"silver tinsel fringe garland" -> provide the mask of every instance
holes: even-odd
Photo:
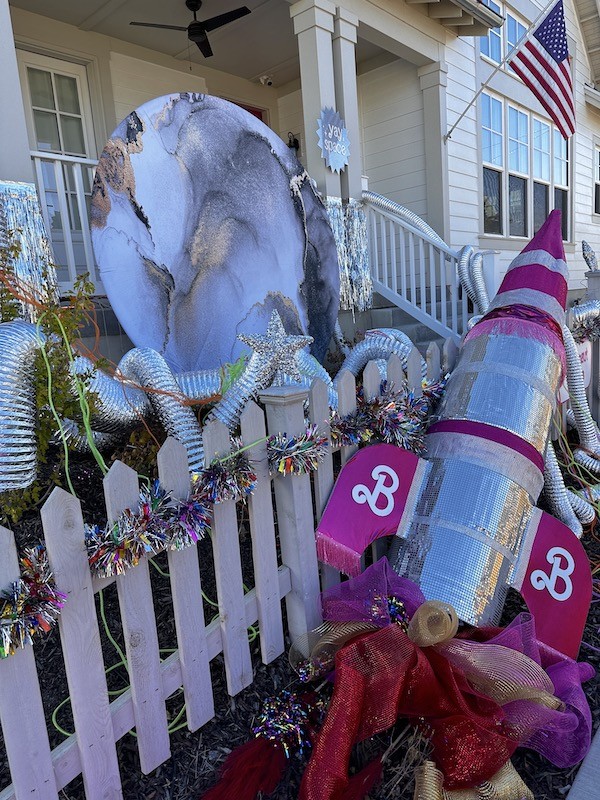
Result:
[[[58,302],[58,284],[50,245],[41,212],[35,184],[0,181],[0,247],[7,247],[13,244],[19,246],[19,253],[14,262],[10,265],[19,283],[27,287],[40,303],[49,301]],[[27,320],[33,322],[37,319],[38,310],[34,305],[21,301],[22,317]]]
[[[352,199],[343,202],[341,198],[328,197],[325,202],[337,248],[340,273],[340,310],[363,311],[371,307],[373,288],[369,262],[366,217],[362,203]]]

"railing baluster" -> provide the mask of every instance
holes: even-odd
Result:
[[[396,227],[393,221],[389,220],[390,255],[391,281],[391,287],[394,293],[398,294],[397,268],[396,245],[395,229]]]
[[[410,275],[410,302],[414,305],[416,305],[416,293],[417,289],[416,284],[415,256],[414,247],[414,234],[412,232],[408,232],[408,251]]]
[[[61,217],[61,227],[63,235],[66,255],[68,272],[70,280],[74,282],[77,277],[75,258],[72,237],[70,219],[68,209],[63,171],[63,165],[61,161],[55,160],[53,163],[57,189],[57,196]]]
[[[47,235],[50,239],[51,233],[51,226],[45,194],[46,193],[46,189],[42,167],[42,161],[38,156],[33,159],[38,190],[39,201],[41,206],[42,215],[46,228]]]
[[[440,298],[441,320],[442,324],[446,327],[448,327],[447,322],[447,285],[446,272],[445,255],[441,249],[438,253],[439,264],[440,284]]]
[[[451,283],[451,328],[454,333],[458,335],[458,288],[457,265],[456,259],[451,259],[451,275],[450,279]]]
[[[377,234],[377,221],[376,214],[372,212],[371,215],[371,222],[372,238],[371,247],[373,271],[376,280],[380,281]]]
[[[89,272],[92,282],[96,283],[96,278],[95,261],[93,253],[89,223],[82,173],[82,165],[74,162],[73,166],[77,205],[80,220],[87,271]]]
[[[381,261],[383,280],[384,285],[389,288],[391,284],[389,274],[389,267],[387,253],[387,232],[386,217],[380,217],[381,254]]]
[[[435,250],[431,242],[428,246],[429,272],[429,277],[430,285],[429,289],[430,299],[430,314],[434,319],[438,320],[439,316],[437,312],[437,291],[436,268]]]
[[[408,299],[407,282],[407,270],[406,247],[406,241],[405,230],[400,226],[398,226],[400,242],[400,260],[401,294],[403,298]]]
[[[426,313],[427,309],[426,308],[426,280],[425,259],[424,244],[423,239],[419,238],[419,259],[420,291],[420,302],[421,310]]]

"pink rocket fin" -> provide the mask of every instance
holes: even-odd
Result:
[[[388,444],[380,444],[360,450],[344,465],[335,484],[317,530],[317,553],[320,560],[351,576],[360,574],[361,569],[360,558],[365,549],[379,537],[394,534],[409,522],[428,466],[427,462],[412,453]]]
[[[580,541],[566,525],[536,507],[532,514],[524,540],[529,546],[529,552],[522,552],[512,584],[520,592],[535,620],[536,633],[539,640],[574,659],[577,657],[592,596],[592,576],[588,557]]]

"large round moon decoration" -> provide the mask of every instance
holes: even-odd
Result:
[[[294,152],[265,124],[238,106],[213,96],[186,93],[157,98],[139,107],[118,126],[101,154],[92,194],[91,214],[93,246],[104,288],[122,326],[137,347],[151,347],[162,353],[174,372],[212,368],[237,359],[246,348],[236,337],[240,334],[259,334],[265,332],[273,309],[278,311],[288,334],[308,334],[314,338],[311,352],[322,361],[334,328],[339,302],[339,275],[335,243],[325,208]]]

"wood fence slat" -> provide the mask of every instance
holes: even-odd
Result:
[[[354,375],[347,370],[341,370],[337,377],[338,403],[338,414],[342,417],[356,412],[356,381]],[[357,445],[352,445],[341,448],[341,462],[343,466],[358,449]]]
[[[234,500],[214,504],[213,514],[212,541],[221,630],[228,692],[233,696],[252,683],[253,673],[244,610],[244,593],[239,542],[236,505]],[[215,456],[223,456],[230,451],[230,440],[228,428],[217,420],[213,420],[204,427],[203,436],[205,455],[207,465]]]
[[[264,413],[252,400],[246,406],[240,420],[243,444],[257,443],[246,453],[252,462],[257,476],[257,484],[253,493],[248,499],[248,506],[251,535],[255,584],[258,606],[258,614],[262,660],[266,665],[285,651],[281,601],[279,596],[278,567],[274,519],[271,491],[271,483],[267,461],[266,428]]]
[[[122,798],[121,782],[109,704],[109,699],[91,576],[85,544],[83,519],[80,500],[57,486],[41,509],[41,517],[50,565],[58,588],[69,596],[59,620],[60,634],[74,722],[81,762],[81,768],[87,800],[104,800]]]
[[[407,359],[407,368],[406,370],[408,385],[413,392],[416,398],[422,396],[422,387],[421,358],[418,350],[414,345]]]
[[[64,741],[51,752],[58,790],[63,788],[81,772],[81,764],[75,734]],[[115,738],[118,742],[135,724],[130,688],[111,703],[110,707]],[[175,652],[161,663],[162,695],[166,700],[182,683],[179,653]],[[223,650],[219,620],[215,619],[206,628],[208,652],[211,660]],[[244,601],[246,627],[256,623],[258,613],[255,589],[245,594]],[[284,598],[291,590],[291,576],[287,566],[281,566],[278,571],[280,599]],[[17,800],[12,786],[0,792],[0,800]]]
[[[378,396],[380,392],[381,379],[381,375],[376,361],[372,360],[365,365],[363,372],[363,392],[365,400],[368,401],[372,400]]]
[[[170,746],[165,704],[161,689],[160,660],[158,638],[154,613],[148,559],[143,557],[136,566],[117,578],[117,588],[132,694],[137,741],[142,771],[146,774],[154,769],[170,757]],[[137,509],[139,497],[138,475],[131,469],[117,460],[103,479],[108,519],[113,522],[126,508]]]
[[[24,800],[33,796],[45,800],[56,800],[58,794],[36,668],[33,647],[28,645],[23,649],[18,650],[14,655],[0,660],[0,722],[11,772],[12,784],[17,800]],[[18,557],[13,532],[0,526],[0,590],[8,589],[11,583],[18,579],[20,573]]]
[[[313,474],[313,486],[314,490],[317,522],[321,518],[334,484],[333,456],[331,444],[329,448],[317,470]],[[318,425],[320,432],[328,437],[331,443],[329,417],[330,413],[329,407],[327,386],[319,379],[314,379],[309,392],[309,417],[312,424]],[[338,584],[342,578],[340,572],[331,566],[321,563],[320,567],[322,588],[325,589]]]
[[[181,665],[187,724],[189,730],[194,731],[213,718],[215,713],[209,657],[207,648],[200,573],[197,547],[193,546],[180,550],[168,550],[168,561],[178,647]],[[190,479],[187,452],[182,443],[169,437],[158,452],[157,459],[159,479],[163,487],[177,498],[185,500],[190,494]]]
[[[428,345],[426,353],[427,373],[427,377],[429,381],[436,381],[439,379],[441,370],[440,361],[440,352],[438,344],[432,341]]]
[[[445,375],[451,372],[454,368],[458,355],[459,349],[456,343],[453,339],[449,338],[444,343],[442,349],[442,374]]]
[[[322,623],[320,593],[310,478],[308,475],[277,475],[273,478],[277,512],[278,529],[283,561],[290,569],[292,578],[292,591],[286,597],[286,605],[289,631],[292,641]],[[303,405],[308,392],[292,387],[279,387],[263,391],[260,396],[266,407],[269,433],[285,432],[289,435],[300,435],[305,429]]]
[[[388,359],[387,366],[387,374],[388,386],[393,384],[395,391],[400,391],[406,377],[403,371],[401,361],[397,354],[392,353]]]

